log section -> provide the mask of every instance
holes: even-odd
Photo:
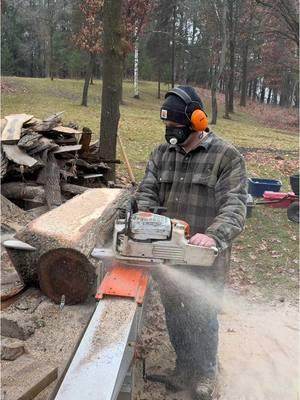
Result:
[[[29,223],[26,228],[17,234],[17,238],[35,247],[37,251],[29,252],[14,250],[8,250],[21,277],[26,285],[39,285],[44,293],[56,302],[59,302],[64,294],[66,304],[73,304],[84,301],[89,295],[93,295],[97,281],[96,263],[90,256],[91,252],[96,245],[102,245],[111,239],[114,221],[118,208],[128,200],[129,192],[118,189],[100,188],[102,189],[91,189],[80,195],[75,197],[59,207],[44,214]]]

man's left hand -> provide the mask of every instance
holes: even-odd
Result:
[[[216,241],[212,238],[204,234],[196,233],[196,234],[192,236],[189,242],[194,245],[206,247],[215,247],[217,246]]]

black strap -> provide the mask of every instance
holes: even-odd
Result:
[[[185,103],[187,105],[192,104],[190,103],[194,103],[193,102],[189,95],[183,90],[179,88],[174,88],[172,89],[166,93],[165,98],[173,94],[177,96],[182,99]]]

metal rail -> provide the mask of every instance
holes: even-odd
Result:
[[[108,296],[102,292],[104,298],[100,300],[65,376],[57,392],[55,400],[117,400],[131,399],[132,389],[132,367],[135,350],[135,344],[142,327],[143,307],[143,302],[138,303],[136,298],[122,297],[116,292],[115,296]],[[100,287],[111,289],[116,275],[107,274]],[[147,282],[143,282],[144,287],[147,287]],[[137,281],[137,286],[141,285]]]

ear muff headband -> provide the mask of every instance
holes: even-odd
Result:
[[[183,90],[179,88],[176,88],[172,89],[166,93],[165,98],[173,94],[179,97],[186,104],[185,113],[187,117],[190,121],[193,128],[197,131],[203,131],[207,129],[208,127],[208,119],[206,114],[201,108],[198,102],[197,101],[193,101],[189,95]],[[192,112],[191,116],[188,115],[187,110],[188,106],[192,103],[197,104],[198,108]]]

